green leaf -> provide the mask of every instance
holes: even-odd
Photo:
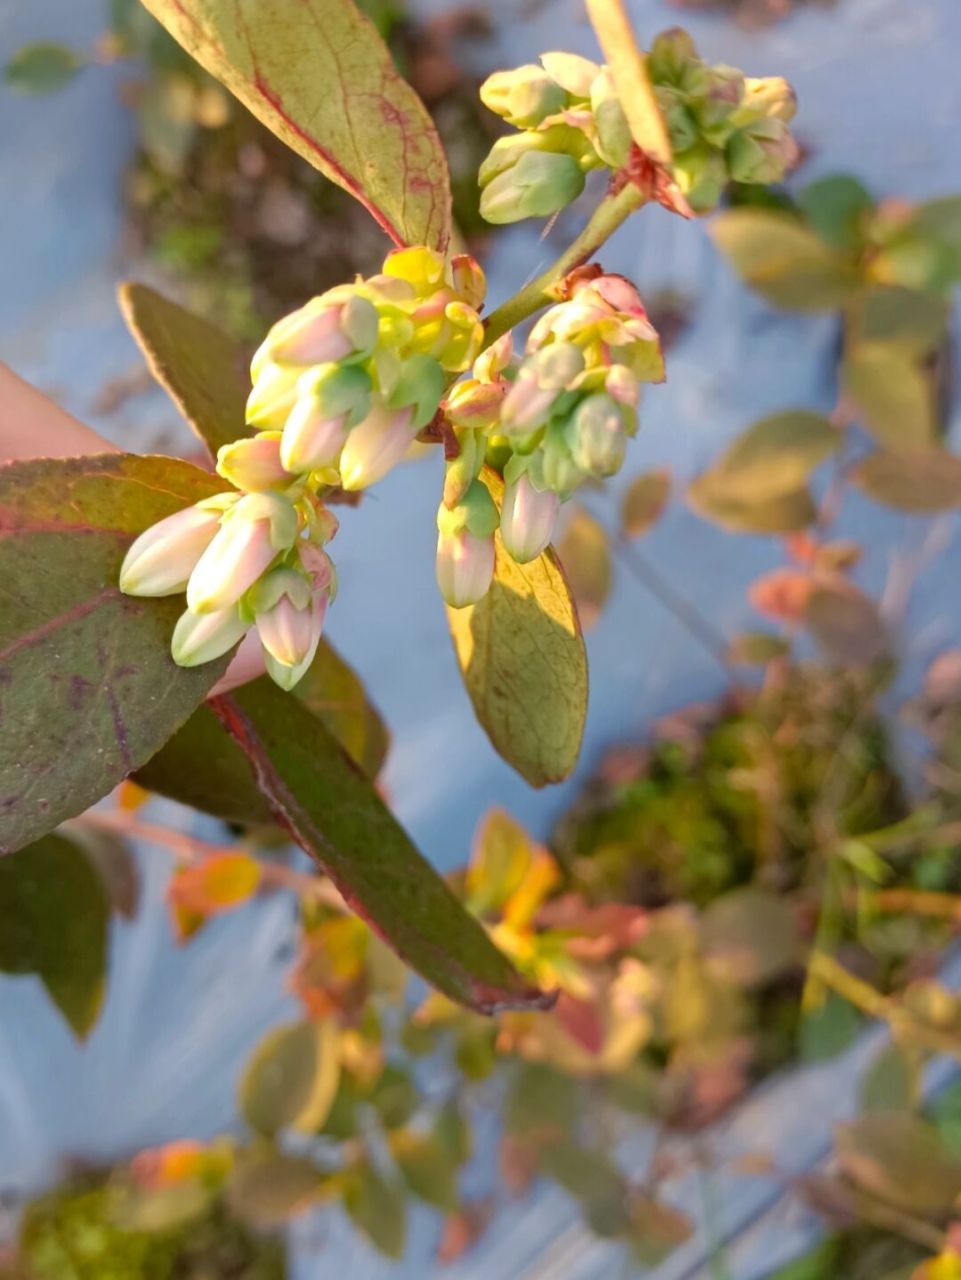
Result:
[[[436,1138],[400,1129],[393,1132],[389,1139],[389,1149],[409,1190],[420,1199],[447,1213],[454,1213],[459,1206],[456,1165]]]
[[[936,349],[944,339],[947,326],[949,310],[945,301],[930,294],[896,286],[879,285],[872,288],[864,295],[857,313],[859,340],[866,344],[889,344],[897,347],[904,355],[925,356]]]
[[[122,313],[152,372],[214,459],[220,446],[254,433],[245,424],[245,409],[249,380],[247,362],[240,348],[220,330],[145,285],[128,281],[120,286],[118,296]]]
[[[366,919],[403,960],[453,1000],[486,1013],[505,1007],[545,1007],[551,1000],[524,981],[492,943],[481,925],[465,911],[454,894],[417,850],[370,783],[342,751],[323,725],[303,706],[266,681],[258,681],[210,703],[249,758],[259,786],[269,800],[277,819],[325,870],[353,908]]]
[[[778,307],[801,310],[832,310],[840,308],[850,299],[858,284],[856,271],[848,259],[825,244],[816,233],[790,215],[761,209],[739,208],[723,213],[713,220],[711,231],[715,243],[744,281]]]
[[[57,91],[70,83],[85,64],[86,60],[74,50],[61,44],[50,42],[39,42],[22,46],[6,65],[3,78],[9,90],[26,95],[39,95]]]
[[[936,1128],[918,1117],[903,1111],[875,1111],[839,1127],[837,1134],[838,1161],[843,1172],[863,1190],[909,1213],[940,1215],[949,1213],[961,1191],[961,1164],[944,1146]]]
[[[863,245],[865,220],[875,207],[875,202],[864,186],[855,178],[849,175],[832,175],[811,183],[800,192],[797,202],[808,222],[823,240],[834,248],[841,250],[857,250]]]
[[[848,353],[843,363],[841,375],[844,388],[863,416],[865,426],[880,445],[895,449],[918,449],[934,443],[936,438],[933,391],[930,382],[918,362],[907,352],[892,350],[888,343],[863,343]]]
[[[199,705],[226,668],[230,656],[189,670],[176,666],[168,651],[174,624],[185,605],[181,596],[149,601],[122,596],[117,585],[120,563],[133,537],[158,520],[224,488],[224,483],[183,461],[111,453],[94,457],[12,463],[0,469],[0,572],[4,593],[0,628],[0,852],[14,850],[90,806],[151,757]]]
[[[377,708],[370,702],[360,678],[328,641],[322,640],[314,660],[307,672],[292,692],[327,728],[345,751],[371,780],[375,780],[384,763],[390,744],[390,733]]]
[[[587,707],[587,660],[576,609],[557,557],[550,548],[530,564],[518,565],[504,550],[499,533],[495,535],[496,551],[495,576],[490,592],[476,606],[447,611],[457,656],[476,715],[498,753],[535,787],[563,780],[572,772],[580,750]],[[483,479],[499,505],[503,495],[503,481],[488,468]]]
[[[880,503],[904,511],[928,514],[961,506],[961,459],[939,448],[922,450],[898,451],[879,450],[872,454],[853,471],[851,479],[867,496]]]
[[[956,1080],[947,1086],[934,1100],[930,1105],[930,1118],[937,1128],[943,1144],[955,1157],[961,1159],[961,1081]]]
[[[540,1164],[544,1172],[580,1202],[586,1218],[594,1233],[605,1238],[616,1237],[627,1233],[631,1224],[627,1183],[621,1172],[603,1152],[580,1146],[573,1142],[561,1142],[547,1147],[541,1155]]]
[[[138,912],[141,892],[140,873],[136,859],[126,841],[118,833],[77,822],[65,824],[63,833],[82,848],[100,875],[112,909],[127,920],[133,920]]]
[[[640,149],[664,166],[670,165],[672,157],[671,140],[647,68],[646,56],[639,49],[622,0],[587,0],[588,15],[612,75],[620,102],[628,121],[632,137]]]
[[[829,991],[817,1007],[804,1013],[800,1025],[800,1052],[803,1061],[821,1061],[838,1055],[851,1044],[861,1030],[863,1020],[858,1010],[834,992]]]
[[[239,1088],[239,1106],[244,1119],[255,1132],[268,1137],[287,1129],[308,1134],[314,1133],[324,1124],[337,1091],[340,1074],[339,1059],[339,1032],[335,1020],[325,1020],[320,1022],[304,1021],[276,1028],[261,1040],[247,1064]]]
[[[798,410],[772,415],[761,419],[739,434],[711,469],[712,486],[731,500],[752,504],[795,494],[802,489],[816,468],[839,450],[843,439],[842,433],[820,414]]]
[[[454,1165],[459,1166],[471,1158],[472,1150],[472,1138],[470,1126],[456,1095],[452,1095],[445,1102],[436,1115],[433,1127],[433,1135]]]
[[[0,971],[13,974],[38,974],[50,996],[78,1037],[84,1039],[96,1023],[104,997],[108,939],[109,906],[104,885],[88,857],[72,842],[58,835],[50,835],[0,860]]]
[[[378,1250],[390,1258],[399,1259],[403,1255],[406,1239],[406,1207],[403,1189],[396,1181],[386,1181],[368,1160],[364,1159],[353,1166],[345,1177],[344,1188],[344,1203],[348,1213],[358,1228],[368,1237]]]
[[[916,1105],[919,1097],[920,1075],[920,1061],[918,1055],[898,1043],[891,1043],[883,1048],[870,1063],[860,1082],[860,1102],[862,1111],[911,1111]]]
[[[934,199],[924,203],[918,209],[915,227],[921,234],[941,241],[961,254],[961,196],[956,195]]]
[[[197,1178],[193,1177],[169,1185],[147,1186],[126,1182],[111,1188],[110,1219],[118,1227],[127,1232],[167,1232],[184,1226],[209,1213],[214,1199],[214,1188]]]
[[[373,1088],[367,1100],[372,1104],[385,1128],[392,1129],[400,1128],[408,1122],[416,1111],[421,1100],[416,1086],[410,1075],[401,1068],[389,1063],[384,1069]]]
[[[240,1156],[228,1180],[226,1191],[227,1200],[233,1212],[243,1219],[264,1230],[279,1227],[308,1208],[328,1192],[331,1178],[306,1159],[287,1155],[270,1146],[256,1147]]]
[[[762,534],[778,534],[799,531],[811,525],[817,519],[817,510],[807,488],[756,501],[748,501],[733,497],[728,494],[723,478],[719,479],[715,470],[709,470],[689,485],[687,496],[689,503],[698,514],[734,532]]]
[[[602,525],[582,508],[576,508],[556,549],[577,608],[583,630],[591,630],[597,623],[611,590],[612,580],[611,554],[608,536]]]
[[[504,1117],[505,1130],[513,1137],[546,1141],[558,1141],[569,1134],[578,1114],[579,1101],[577,1083],[572,1076],[545,1064],[523,1063],[518,1065],[507,1098]]]
[[[822,1243],[813,1251],[777,1270],[768,1280],[833,1280],[837,1274],[836,1267],[841,1261],[842,1241],[840,1237],[834,1237]]]
[[[694,1226],[690,1218],[680,1211],[643,1193],[635,1191],[630,1196],[629,1208],[631,1221],[627,1236],[633,1258],[641,1267],[654,1267],[693,1234]]]
[[[805,615],[806,624],[829,659],[841,663],[869,663],[879,658],[887,651],[887,636],[876,602],[852,583],[841,578],[824,581],[815,586],[808,599]]]
[[[524,829],[502,810],[494,809],[488,813],[476,835],[466,878],[469,908],[479,915],[501,907],[522,882],[531,864],[532,848],[530,839]]]
[[[729,648],[729,659],[739,664],[763,666],[790,653],[790,643],[782,637],[769,632],[757,631],[742,632],[734,638]]]
[[[730,891],[717,898],[706,907],[700,919],[700,937],[705,954],[713,970],[738,986],[757,986],[770,982],[790,970],[799,957],[799,937],[796,910],[787,898],[749,884]]]
[[[143,0],[146,7],[205,69],[222,82],[260,121],[292,149],[361,202],[396,244],[427,245],[444,251],[450,238],[451,198],[446,159],[436,131],[420,99],[397,72],[390,53],[371,22],[350,0],[303,0],[280,9],[261,0]]]
[[[642,473],[634,479],[624,496],[621,508],[621,530],[627,537],[635,538],[644,535],[659,519],[665,508],[669,497],[671,484],[670,472],[665,468]]]

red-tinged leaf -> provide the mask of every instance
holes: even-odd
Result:
[[[604,1027],[597,1008],[591,1002],[577,999],[565,992],[561,992],[555,1011],[556,1018],[570,1037],[590,1054],[595,1055],[600,1053],[605,1037]]]
[[[360,201],[396,244],[424,244],[445,250],[450,234],[450,186],[445,155],[422,101],[397,72],[390,54],[370,20],[349,0],[146,0],[145,6],[182,46],[288,146]]]
[[[220,330],[143,284],[128,282],[121,285],[118,294],[121,310],[132,334],[142,350],[151,373],[168,394],[198,437],[203,441],[213,459],[221,446],[252,433],[245,423],[246,398],[249,381],[246,363],[240,348]]]
[[[264,679],[211,703],[218,715],[248,756],[260,788],[273,807],[277,819],[321,865],[347,900],[410,966],[450,998],[486,1014],[507,1007],[548,1008],[553,999],[527,984],[494,946],[481,925],[464,910],[457,898],[417,850],[370,784],[315,717]]]
[[[11,463],[0,470],[0,853],[15,850],[90,806],[151,757],[199,705],[226,668],[229,657],[190,670],[175,666],[169,652],[170,638],[184,599],[139,600],[121,595],[117,582],[123,556],[134,536],[162,518],[224,488],[223,482],[185,463],[170,459],[111,454],[91,457]]]
[[[776,621],[797,624],[804,620],[808,603],[814,584],[812,576],[808,573],[789,568],[780,568],[763,575],[748,588],[748,598],[753,608],[763,615]]]

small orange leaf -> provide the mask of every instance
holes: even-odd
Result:
[[[150,797],[150,792],[129,779],[125,779],[116,789],[115,796],[117,807],[123,812],[133,812],[140,808]]]
[[[797,624],[804,620],[812,588],[812,578],[807,574],[793,569],[781,568],[759,577],[748,589],[748,597],[752,606],[760,613],[775,620]]]
[[[176,916],[198,916],[202,919],[235,909],[250,899],[256,891],[260,883],[262,869],[258,861],[248,854],[239,851],[215,854],[196,864],[181,867],[175,873],[168,888],[168,901]]]
[[[538,909],[560,877],[559,869],[553,858],[545,849],[535,855],[522,882],[504,905],[503,914],[504,923],[518,929],[529,926]]]

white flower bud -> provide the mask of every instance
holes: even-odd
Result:
[[[199,614],[189,609],[181,616],[175,627],[171,643],[171,653],[176,664],[182,667],[191,667],[207,663],[225,654],[241,640],[251,625],[242,619],[238,608],[235,604],[225,609]]]
[[[437,581],[442,597],[452,608],[461,608],[477,603],[487,593],[493,577],[495,554],[493,536],[476,537],[465,528],[459,532],[449,535],[442,532],[438,535],[436,566]]]
[[[191,506],[160,521],[138,536],[127,551],[120,572],[119,583],[121,591],[128,595],[147,597],[167,596],[183,591],[194,568],[216,534],[220,521],[220,512]]]
[[[297,515],[291,503],[280,494],[246,494],[223,518],[221,526],[191,573],[187,586],[187,601],[189,609],[198,614],[220,611],[235,604],[271,564],[279,552],[291,548],[296,537],[298,525]]]
[[[254,437],[243,438],[221,447],[218,451],[216,468],[218,473],[239,489],[248,492],[258,492],[278,488],[286,488],[296,479],[284,466],[281,459],[281,436],[279,432],[264,432]]]
[[[504,547],[516,562],[525,563],[536,559],[548,545],[552,537],[560,504],[559,495],[549,490],[540,492],[534,488],[528,476],[525,474],[506,488],[502,507],[500,528]]]
[[[342,488],[349,491],[367,488],[384,477],[404,456],[414,439],[414,432],[411,427],[412,411],[410,407],[394,410],[381,405],[375,405],[365,420],[351,430],[341,456],[340,467]]]

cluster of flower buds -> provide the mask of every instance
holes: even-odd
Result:
[[[444,404],[461,452],[448,462],[444,496],[438,516],[437,576],[442,595],[453,608],[475,603],[487,592],[494,568],[493,534],[498,522],[504,549],[520,564],[536,559],[551,540],[560,506],[587,480],[615,475],[623,462],[628,438],[635,434],[641,383],[663,381],[664,365],[660,342],[634,286],[620,275],[597,275],[588,269],[568,281],[569,296],[546,311],[531,331],[522,360],[515,359],[508,334],[480,356],[469,379],[459,382]],[[500,516],[479,474],[489,448],[503,456],[505,491]]]
[[[120,588],[126,594],[153,598],[186,592],[187,609],[176,624],[171,645],[174,661],[192,667],[224,655],[255,626],[270,676],[283,687],[292,689],[313,661],[337,577],[325,548],[338,524],[321,499],[328,488],[362,489],[378,481],[404,456],[417,434],[436,414],[449,375],[469,368],[484,335],[478,312],[486,287],[480,267],[465,254],[449,262],[429,248],[410,248],[388,255],[382,274],[328,291],[274,326],[254,357],[247,420],[257,432],[220,448],[216,471],[235,487],[160,521],[133,541],[121,567]]]
[[[485,105],[521,131],[498,140],[480,168],[481,212],[490,223],[506,223],[555,214],[574,200],[583,188],[587,172],[597,168],[623,169],[630,160],[633,139],[609,69],[576,54],[554,52],[541,55],[541,66],[528,65],[490,75],[479,91]],[[783,78],[751,80],[733,68],[704,64],[688,34],[676,28],[657,37],[648,55],[648,68],[674,149],[673,178],[693,211],[702,213],[715,207],[726,182],[769,183],[779,180],[796,159],[797,149],[787,126],[795,111],[794,93]]]

